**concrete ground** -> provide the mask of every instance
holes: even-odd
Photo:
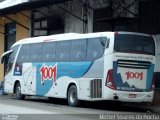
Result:
[[[143,109],[144,107],[144,109],[148,109],[150,111],[148,112],[159,113],[160,115],[160,90],[155,90],[153,102],[150,104],[137,104],[137,106]],[[1,86],[0,87],[0,96],[5,96],[5,94]],[[133,106],[135,106],[134,104]]]
[[[144,104],[138,104],[136,105],[140,106],[140,108],[149,109],[151,112],[158,113],[160,114],[160,89],[156,90],[155,89],[154,96],[152,103]]]

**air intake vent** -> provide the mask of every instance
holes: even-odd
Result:
[[[149,69],[151,65],[151,62],[143,61],[127,60],[118,60],[117,63],[118,63],[118,67],[129,68],[142,69]]]
[[[91,80],[90,87],[91,89],[90,94],[91,98],[102,98],[102,80],[100,79],[93,79],[95,80]]]

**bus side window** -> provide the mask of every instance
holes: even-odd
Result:
[[[105,46],[103,44],[102,46],[101,39],[102,38],[90,38],[89,37],[88,42],[87,46],[88,44],[87,49],[87,60],[95,60],[99,58],[103,55]]]
[[[53,61],[55,60],[56,43],[57,42],[50,42],[46,43],[43,43],[43,47],[42,56],[42,61],[48,61],[46,62]]]
[[[36,43],[34,44],[30,44],[30,50],[29,61],[32,62],[40,62],[41,60],[42,47],[42,43]]]
[[[56,54],[55,61],[69,61],[69,57],[70,47],[70,41],[59,41],[58,43],[57,41],[56,48]]]
[[[29,58],[29,51],[30,47],[29,44],[24,44],[22,45],[17,58],[17,62],[18,64],[21,63],[28,62]]]
[[[86,47],[87,41],[85,38],[84,40],[80,39],[81,40],[76,40],[72,41],[71,47],[70,60],[71,61],[84,61],[85,60],[86,52]]]

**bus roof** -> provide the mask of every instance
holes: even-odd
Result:
[[[67,33],[54,35],[44,36],[35,37],[27,38],[17,41],[12,47],[16,45],[22,44],[33,43],[42,42],[57,41],[64,40],[73,39],[77,39],[81,38],[82,39],[88,37],[86,38],[92,37],[101,36],[103,32],[98,32],[100,33],[89,33],[85,34],[73,33]],[[114,32],[109,32],[112,33]],[[108,31],[107,33],[109,33]]]
[[[66,33],[53,35],[45,36],[34,37],[28,38],[23,39],[18,41],[14,44],[13,45],[12,47],[16,45],[23,44],[33,43],[42,42],[57,41],[63,40],[74,39],[79,39],[95,37],[106,36],[116,34],[132,34],[143,35],[148,36],[147,34],[132,32],[126,32],[120,31],[122,32],[104,32],[88,33],[84,34],[76,33]]]

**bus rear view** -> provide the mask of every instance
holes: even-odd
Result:
[[[113,63],[112,64],[112,69],[109,69],[107,74],[106,77],[106,83],[105,83],[107,91],[111,91],[113,92],[110,92],[111,99],[117,100],[125,102],[152,102],[154,90],[155,76],[154,78],[155,57],[155,43],[153,37],[148,35],[136,33],[122,32],[116,32],[114,36],[114,44],[112,58]],[[106,57],[108,56],[107,54]],[[105,93],[108,94],[107,92]]]

